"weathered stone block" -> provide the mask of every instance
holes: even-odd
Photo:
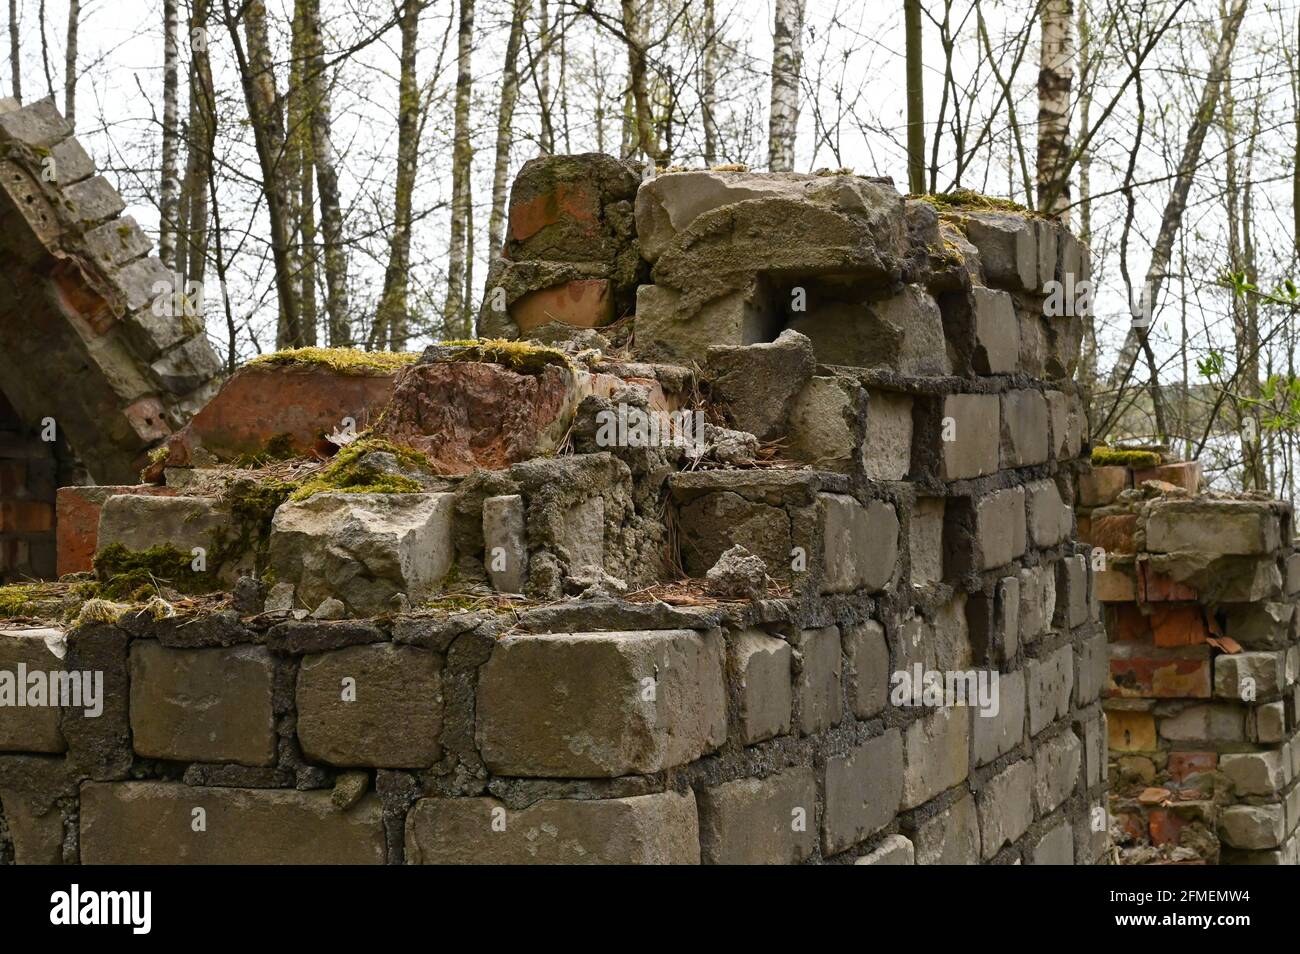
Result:
[[[850,709],[857,718],[869,718],[883,711],[888,700],[890,677],[889,652],[883,627],[876,620],[843,627],[843,650],[846,663],[844,675]]]
[[[972,359],[975,372],[984,375],[1012,373],[1017,370],[1019,354],[1019,327],[1012,298],[1009,293],[974,285],[971,290],[973,300],[975,347]]]
[[[786,330],[773,342],[741,346],[716,345],[708,350],[706,362],[711,384],[711,398],[723,405],[730,424],[763,440],[773,440],[784,434],[793,409],[802,406],[799,419],[807,425],[815,424],[825,417],[832,426],[836,423],[825,400],[819,399],[826,389],[820,382],[814,389],[812,377],[816,368],[816,360],[811,341],[797,332]],[[840,389],[838,394],[824,395],[833,399],[847,400],[845,392]],[[808,433],[810,427],[796,429]],[[805,437],[802,443],[813,443]]]
[[[306,758],[341,766],[397,768],[425,768],[436,762],[441,756],[442,692],[439,660],[434,653],[413,647],[385,643],[351,647],[303,657],[297,682],[298,736]]]
[[[982,213],[968,217],[961,223],[969,240],[979,251],[986,278],[992,285],[1013,290],[1036,290],[1038,286],[1038,253],[1036,232],[1033,222],[1015,214]]]
[[[880,865],[884,866],[915,865],[915,850],[912,842],[902,835],[887,835],[876,848],[855,861],[855,865]]]
[[[1028,830],[1034,819],[1034,767],[1030,760],[1022,760],[1012,764],[987,781],[977,796],[983,859],[991,859],[1005,846],[1013,843]]]
[[[845,755],[828,758],[826,763],[825,806],[822,827],[822,851],[829,856],[844,850],[890,823],[896,815],[903,792],[903,762],[902,739],[898,729],[890,729],[881,736],[863,742]]]
[[[125,782],[108,784],[86,783],[81,788],[80,845],[83,864],[211,864],[234,865],[290,864],[384,864],[386,853],[381,800],[369,794],[344,813],[332,804],[328,790],[308,791],[198,787],[166,782]],[[194,830],[201,818],[203,830]]]
[[[896,569],[899,528],[897,513],[891,504],[875,499],[864,505],[849,496],[838,494],[820,494],[819,499],[822,517],[823,557],[825,575],[822,585],[822,593],[838,593],[864,589],[874,592],[885,588],[894,575]]]
[[[783,508],[749,500],[732,491],[705,494],[682,505],[678,515],[682,560],[687,574],[701,579],[725,551],[738,544],[764,560],[774,579],[788,579],[792,546],[790,517]]]
[[[1073,794],[1077,788],[1082,762],[1082,752],[1078,737],[1067,731],[1039,745],[1034,754],[1035,780],[1035,797],[1040,815],[1047,815]]]
[[[184,555],[196,555],[195,548],[202,550],[206,571],[215,574],[215,579],[231,583],[240,576],[253,574],[255,567],[254,555],[251,551],[230,555],[220,566],[215,563],[222,542],[226,540],[235,521],[229,507],[214,497],[144,495],[132,493],[107,497],[102,506],[97,537],[98,552],[116,544],[132,551],[142,551],[158,546],[170,546]]]
[[[1067,538],[1073,525],[1073,514],[1071,509],[1063,500],[1054,480],[1039,480],[1025,486],[1028,506],[1028,527],[1030,539],[1036,547],[1054,547]]]
[[[965,707],[941,708],[917,720],[907,727],[905,735],[905,767],[901,808],[913,808],[965,779],[969,766],[970,711]]]
[[[974,865],[980,862],[981,840],[975,798],[963,792],[949,807],[919,824],[913,835],[917,865]]]
[[[856,421],[857,413],[854,394],[859,390],[853,382],[843,377],[812,377],[796,397],[789,415],[789,451],[795,459],[815,464],[821,469],[845,472],[851,469],[858,446]]]
[[[797,864],[809,857],[816,849],[816,781],[811,767],[794,767],[764,778],[745,778],[704,789],[698,794],[701,860],[706,864]]]
[[[408,864],[699,864],[700,840],[695,797],[689,788],[684,795],[671,792],[612,799],[544,799],[520,811],[511,811],[495,798],[425,798],[417,801],[408,816],[406,827],[406,859]]]
[[[909,525],[909,550],[912,584],[922,586],[942,581],[944,573],[943,550],[943,536],[945,503],[944,498],[924,498],[918,498],[910,514]]]
[[[1036,735],[1068,712],[1074,685],[1074,659],[1072,647],[1067,643],[1041,659],[1032,659],[1027,662],[1029,721],[1030,735]]]
[[[1074,851],[1073,834],[1068,822],[1064,822],[1047,831],[1034,847],[1030,855],[1031,863],[1035,865],[1074,865]]]
[[[1204,551],[1228,555],[1250,555],[1271,553],[1280,547],[1280,525],[1276,514],[1267,502],[1236,500],[1158,500],[1149,504],[1146,510],[1145,526],[1147,550],[1159,553],[1171,553],[1179,551]]]
[[[602,777],[655,772],[688,762],[717,748],[726,738],[726,723],[722,636],[717,631],[664,630],[640,632],[510,635],[499,640],[479,676],[476,738],[486,765],[496,774],[532,777]]]
[[[66,643],[62,632],[54,629],[0,629],[0,734],[0,751],[16,751],[57,753],[65,751],[66,745],[60,728],[61,712],[57,699],[50,698],[50,689],[61,696],[65,667]]]
[[[273,517],[268,560],[279,581],[295,583],[299,599],[307,606],[315,606],[328,597],[339,598],[355,616],[375,615],[394,610],[396,594],[404,593],[412,603],[422,602],[435,592],[451,567],[454,495],[449,493],[357,494],[330,492],[280,506]]]
[[[1010,751],[1023,741],[1026,712],[1026,684],[1024,671],[1018,670],[1013,672],[999,674],[997,697],[998,706],[996,712],[977,709],[973,710],[972,719],[974,760],[976,765],[983,765]]]
[[[272,658],[263,646],[199,649],[168,649],[153,640],[134,640],[130,648],[131,726],[134,752],[146,757],[176,761],[231,762],[252,766],[269,765],[275,761],[277,740],[272,702],[274,671]]]
[[[739,703],[740,742],[745,746],[790,732],[793,694],[791,669],[792,651],[789,643],[755,630],[744,630],[734,637],[728,651],[730,672],[738,687]]]
[[[1265,700],[1281,691],[1286,684],[1286,653],[1281,651],[1258,651],[1218,656],[1214,661],[1214,695],[1219,698],[1237,699],[1245,701]]]
[[[1286,822],[1284,805],[1279,804],[1262,805],[1232,805],[1225,808],[1219,813],[1218,834],[1228,846],[1244,849],[1264,849],[1275,848],[1281,845],[1286,835]]]
[[[798,660],[795,693],[800,733],[811,735],[838,724],[842,720],[841,661],[840,633],[836,626],[801,631],[793,642]]]
[[[1245,753],[1225,753],[1220,756],[1219,767],[1232,783],[1234,792],[1238,797],[1255,796],[1277,796],[1290,778],[1290,766],[1282,751],[1264,751]]]
[[[978,569],[984,570],[993,569],[1007,564],[1024,553],[1027,535],[1024,488],[1014,487],[983,495],[975,501],[975,541],[979,551]]]
[[[948,481],[977,477],[995,472],[999,469],[1000,409],[998,395],[966,394],[952,394],[944,399],[940,435],[943,444],[940,472],[941,479]]]
[[[1005,468],[1015,468],[1045,462],[1048,458],[1050,431],[1047,402],[1042,392],[1035,390],[1017,390],[1004,393],[1001,397],[1001,424],[1000,467]]]
[[[1028,645],[1038,640],[1050,628],[1056,604],[1056,577],[1054,565],[1049,564],[1035,567],[1023,567],[1019,572],[1019,635],[1021,645]]]
[[[500,592],[516,594],[522,593],[527,577],[528,556],[523,498],[519,495],[503,495],[484,499],[482,525],[483,529],[486,567],[493,586]]]
[[[910,468],[913,427],[913,399],[908,395],[876,390],[868,391],[865,433],[862,445],[861,460],[864,475],[872,480],[905,480]]]

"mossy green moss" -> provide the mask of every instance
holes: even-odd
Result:
[[[948,193],[911,194],[909,198],[922,200],[936,207],[940,212],[949,211],[993,211],[1015,213],[1023,215],[1037,215],[1033,211],[1011,200],[987,196],[969,189],[960,188]]]
[[[253,552],[258,567],[264,565],[274,511],[290,497],[301,484],[289,481],[240,479],[232,481],[222,493],[222,500],[229,507],[232,519],[232,528],[215,535],[209,555],[209,571],[214,573],[227,563],[236,560],[244,554]]]
[[[156,591],[157,586],[164,585],[185,593],[200,593],[211,592],[219,587],[215,572],[195,571],[192,567],[193,555],[181,551],[169,544],[159,545],[140,551],[133,551],[117,542],[101,550],[94,558],[95,573],[100,583],[98,597],[109,600],[138,602],[149,599]]]
[[[569,355],[557,348],[520,341],[501,339],[475,339],[471,340],[454,340],[441,343],[439,357],[441,361],[489,362],[499,364],[517,373],[536,374],[549,364],[569,368],[573,366]]]
[[[1157,466],[1162,463],[1162,457],[1154,451],[1126,449],[1117,449],[1106,447],[1097,447],[1092,450],[1091,459],[1093,466],[1124,466],[1136,469],[1143,469]]]
[[[295,488],[290,497],[294,500],[303,500],[322,492],[369,493],[410,493],[423,491],[424,487],[420,482],[406,475],[386,473],[365,458],[372,452],[392,454],[406,469],[429,472],[428,460],[417,451],[380,439],[363,437],[341,449],[324,469]]]
[[[43,603],[59,598],[59,592],[48,585],[36,583],[34,584],[13,584],[6,586],[0,586],[0,619],[6,618],[38,615]]]
[[[249,361],[246,366],[308,367],[313,366],[326,367],[340,374],[368,375],[393,373],[415,362],[420,355],[412,352],[368,352],[357,349],[337,348],[305,347],[296,349],[287,349],[259,356]]]

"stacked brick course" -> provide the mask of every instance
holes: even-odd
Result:
[[[1199,465],[1183,462],[1134,471],[1123,466],[1099,466],[1080,484],[1080,534],[1096,547],[1097,577],[1110,639],[1110,676],[1106,704],[1112,774],[1112,809],[1121,861],[1247,864],[1296,864],[1300,810],[1300,741],[1297,737],[1297,676],[1300,671],[1300,640],[1296,628],[1296,605],[1300,592],[1300,559],[1293,551],[1290,507],[1255,495],[1225,496],[1199,493]]]
[[[586,351],[508,370],[530,376],[527,413],[500,417],[505,442],[442,415],[435,396],[455,395],[496,408],[505,363],[473,349],[436,347],[400,375],[378,431],[441,449],[425,474],[382,448],[370,452],[370,471],[416,483],[399,492],[325,493],[282,503],[243,554],[213,544],[239,506],[204,467],[166,468],[171,496],[113,495],[103,502],[96,546],[220,548],[232,596],[80,610],[79,626],[14,622],[0,632],[0,666],[104,673],[104,713],[29,708],[0,741],[1,850],[23,861],[843,863],[1096,863],[1107,859],[1105,723],[1101,703],[1107,657],[1087,551],[1076,543],[1072,507],[1086,431],[1072,385],[1079,322],[1044,305],[1056,282],[1082,280],[1088,266],[1071,237],[1046,220],[984,208],[937,209],[864,177],[679,173],[625,188],[626,168],[596,159],[589,190],[575,189],[574,157],[530,166],[511,213],[506,309],[484,319],[497,334],[574,333]],[[658,421],[682,406],[708,411],[698,448],[609,440],[603,424],[632,407]],[[635,291],[634,350],[618,354],[603,337],[619,311],[552,288],[596,281],[618,303]],[[924,674],[970,689],[966,704],[949,705]]]

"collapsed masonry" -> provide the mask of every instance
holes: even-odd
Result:
[[[56,571],[54,539],[55,486],[79,482],[81,462],[95,480],[106,483],[134,482],[149,453],[213,396],[221,366],[204,335],[202,322],[170,271],[150,251],[151,245],[108,180],[96,174],[93,164],[49,98],[20,108],[13,100],[0,99],[0,581],[52,577]]]
[[[5,710],[0,727],[0,855],[21,862],[577,862],[1094,863],[1106,860],[1105,636],[1072,510],[1086,427],[1072,383],[1079,319],[1044,306],[1053,284],[1087,275],[1078,243],[1054,224],[973,199],[969,205],[903,198],[887,182],[858,176],[680,172],[647,180],[606,156],[531,161],[513,191],[508,241],[487,282],[478,342],[435,346],[417,358],[318,351],[275,355],[239,370],[135,487],[63,489],[59,499],[60,561],[81,573],[52,586],[1,589],[0,677],[7,671],[103,674],[102,713],[88,718],[86,698]]]
[[[1300,620],[1295,611],[1300,595],[1300,557],[1292,548],[1292,514],[1287,506],[1254,495],[1226,496],[1199,493],[1199,464],[1146,461],[1136,468],[1121,464],[1097,467],[1080,482],[1079,537],[1093,544],[1106,563],[1095,579],[1111,639],[1109,696],[1106,701],[1112,779],[1111,805],[1121,863],[1297,864],[1300,838],[1300,736],[1296,725],[1300,696]]]

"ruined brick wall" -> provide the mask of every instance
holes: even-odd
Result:
[[[904,200],[887,182],[863,177],[681,173],[645,181],[607,156],[529,163],[512,200],[510,238],[486,290],[480,332],[561,342],[560,351],[486,344],[434,348],[396,376],[391,401],[347,459],[374,486],[308,493],[321,465],[286,462],[273,472],[298,489],[246,535],[221,535],[249,515],[230,470],[177,461],[162,470],[168,493],[123,493],[84,503],[100,510],[95,547],[205,549],[216,593],[106,604],[57,593],[0,632],[0,665],[103,673],[104,713],[29,708],[0,739],[1,850],[21,860],[107,861],[1081,863],[1107,861],[1105,722],[1101,707],[1107,653],[1086,550],[1077,543],[1072,508],[1086,429],[1070,378],[1078,351],[1078,317],[1047,304],[1057,283],[1086,277],[1086,256],[1057,225],[1008,210]],[[633,437],[645,423],[688,436],[682,443]]]
[[[174,276],[150,251],[151,243],[128,215],[121,197],[94,166],[49,98],[20,107],[11,100],[0,100],[0,386],[28,428],[50,417],[99,482],[134,482],[151,449],[181,425],[214,394],[221,365],[203,333],[203,322]]]
[[[1296,607],[1300,592],[1300,558],[1294,552],[1290,507],[1255,495],[1224,496],[1199,493],[1199,464],[1177,463],[1140,469],[1114,465],[1096,468],[1080,485],[1080,535],[1095,546],[1096,560],[1106,566],[1097,576],[1110,640],[1110,677],[1106,702],[1112,775],[1112,809],[1123,863],[1298,864],[1300,813],[1300,738],[1297,734],[1300,662]]]

